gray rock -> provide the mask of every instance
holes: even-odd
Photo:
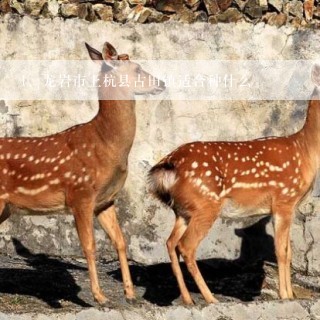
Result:
[[[11,12],[12,10],[10,6],[10,0],[4,0],[0,1],[0,13],[5,14]]]
[[[287,15],[283,13],[280,13],[278,14],[274,12],[273,13],[269,13],[265,15],[263,20],[267,23],[272,26],[280,27],[286,24],[287,20]]]
[[[303,19],[302,19],[298,17],[292,17],[289,21],[291,25],[295,28],[298,28],[302,26],[303,24]]]
[[[72,3],[68,3],[66,4],[62,4],[60,8],[61,15],[66,18],[75,17],[85,18],[87,14],[87,9],[86,4]]]
[[[120,1],[116,0],[114,4],[114,17],[115,21],[123,23],[127,20],[127,18],[131,11],[131,9],[127,0],[122,0]]]
[[[201,3],[201,1],[199,0],[185,0],[185,2],[186,6],[190,8],[194,11],[198,9],[198,8]]]
[[[226,10],[231,6],[232,2],[232,0],[217,0],[218,4],[219,7],[221,11],[225,11]]]
[[[176,14],[172,19],[183,23],[192,23],[194,20],[194,12],[191,10],[185,7]]]
[[[241,11],[243,11],[246,5],[249,0],[234,0],[235,4],[238,6]]]
[[[279,12],[281,12],[283,7],[283,0],[268,0],[269,4],[273,7]]]
[[[138,5],[142,5],[142,6],[146,5],[147,0],[128,0],[129,4],[133,6]]]
[[[209,16],[211,15],[215,15],[220,12],[220,8],[219,8],[217,0],[204,0],[204,3],[207,10]]]
[[[57,0],[48,0],[47,7],[48,12],[50,16],[50,17],[54,17],[58,16],[59,12],[59,8],[60,8],[59,4]]]
[[[286,13],[298,18],[301,19],[303,18],[303,4],[301,1],[297,0],[290,0],[292,1],[285,0],[283,9],[284,13]]]
[[[207,12],[202,11],[198,11],[194,13],[194,22],[206,22],[208,21],[208,17],[206,13]]]
[[[25,4],[25,11],[26,13],[31,15],[32,16],[39,16],[41,11],[46,3],[47,3],[47,0],[26,0],[24,4]]]
[[[151,12],[151,13],[148,18],[148,22],[151,23],[161,23],[170,20],[170,16],[162,13],[154,9],[150,8]]]
[[[240,12],[235,8],[230,8],[223,12],[221,13],[216,16],[218,22],[227,23],[233,22],[237,22],[243,19],[243,16],[241,12]]]
[[[77,18],[84,19],[90,21],[94,21],[96,20],[95,13],[92,7],[92,3],[70,3],[66,4],[62,4],[60,8],[61,15],[66,18],[79,17]]]
[[[20,2],[17,0],[10,0],[10,7],[16,10],[17,12],[18,13],[22,15],[24,13],[25,7],[24,9],[24,4]]]
[[[263,10],[267,10],[268,8],[268,0],[259,0],[259,4],[260,6]]]
[[[112,7],[107,5],[101,4],[94,4],[93,7],[93,9],[96,14],[99,18],[100,19],[104,21],[113,21],[113,12]]]
[[[156,9],[162,12],[175,13],[181,11],[183,8],[183,0],[156,0],[156,6],[155,4]]]
[[[254,19],[257,18],[261,18],[263,14],[266,10],[268,8],[260,6],[260,1],[258,0],[249,0],[246,5],[244,9],[245,14]]]
[[[145,23],[151,14],[151,9],[141,6],[143,5],[139,5],[135,7],[134,7],[127,17],[127,21],[131,21],[141,23]]]

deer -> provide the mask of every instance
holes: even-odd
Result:
[[[96,260],[96,248],[95,244],[93,222],[95,216],[107,234],[116,250],[118,255],[126,299],[133,302],[137,300],[129,269],[126,251],[126,242],[118,222],[114,203],[116,196],[125,183],[128,171],[128,156],[134,140],[136,128],[135,101],[134,95],[159,94],[165,89],[164,82],[154,77],[154,81],[133,83],[138,79],[152,77],[140,65],[130,60],[128,54],[118,54],[116,50],[109,42],[104,42],[102,53],[85,43],[88,52],[91,59],[100,66],[98,89],[99,108],[95,117],[87,123],[79,124],[58,133],[43,137],[26,137],[0,138],[0,172],[1,176],[0,191],[0,212],[8,204],[42,213],[49,213],[56,210],[62,210],[73,215],[82,250],[87,261],[92,294],[95,301],[102,305],[109,301],[100,287],[97,273]],[[113,77],[118,84],[120,75],[127,75],[129,86],[107,86],[103,84],[104,79]],[[8,217],[2,216],[2,222]]]
[[[279,137],[266,137],[249,141],[199,141],[183,144],[166,156],[150,169],[148,175],[150,192],[165,205],[173,210],[176,218],[173,229],[166,243],[171,265],[181,293],[182,300],[186,305],[194,303],[185,283],[179,262],[181,255],[205,302],[210,303],[218,302],[209,289],[196,263],[196,249],[224,208],[228,207],[230,216],[241,218],[250,215],[270,214],[273,218],[275,251],[278,266],[279,284],[279,294],[281,299],[290,299],[294,297],[291,281],[291,256],[290,229],[295,209],[304,197],[311,191],[320,163],[320,65],[314,65],[311,74],[315,87],[308,105],[306,120],[302,129],[291,135]]]

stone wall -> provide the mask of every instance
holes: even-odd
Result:
[[[149,23],[161,23],[167,21],[177,21],[185,23],[204,22],[209,22],[215,24],[219,22],[229,22],[246,21],[255,23],[263,21],[271,25],[281,26],[287,23],[297,27],[302,25],[319,26],[320,20],[320,4],[319,0],[0,0],[0,13],[7,13],[11,12],[23,16],[27,15],[36,18],[52,18],[56,17],[71,18],[77,17],[89,21],[101,20],[107,22],[114,21],[122,23],[128,22]]]
[[[285,26],[279,29],[262,23],[254,24],[243,22],[235,24],[217,24],[197,23],[190,25],[176,23],[123,25],[98,21],[92,23],[78,19],[64,20],[60,18],[36,20],[32,18],[5,15],[0,26],[0,59],[88,59],[84,44],[85,40],[99,50],[106,39],[122,52],[136,59],[312,59],[319,59],[320,32],[310,29],[296,29],[290,26]],[[174,215],[151,197],[146,190],[146,172],[159,159],[181,143],[199,139],[210,140],[241,140],[273,135],[285,135],[295,132],[303,125],[307,103],[286,101],[260,101],[256,102],[236,101],[227,102],[213,101],[141,101],[137,103],[138,128],[134,145],[130,157],[130,171],[125,189],[121,192],[117,204],[122,227],[128,240],[129,255],[132,259],[145,263],[154,263],[168,260],[165,243],[173,225]],[[0,135],[43,136],[91,119],[97,110],[97,102],[39,101],[0,101]],[[0,226],[0,247],[2,252],[14,254],[12,236],[18,239],[32,251],[58,255],[81,255],[72,217],[63,215],[35,216],[12,215],[12,217]],[[273,261],[272,226],[268,218],[247,219],[240,221],[218,220],[199,249],[198,258],[249,259],[257,258]],[[312,197],[308,197],[298,209],[293,227],[294,265],[297,269],[319,275],[320,248],[318,244],[320,239],[320,224],[318,192],[317,187]],[[100,256],[111,259],[116,257],[101,229],[97,225],[96,236]]]

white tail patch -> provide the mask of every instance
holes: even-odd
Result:
[[[150,188],[153,193],[155,193],[163,191],[169,191],[176,182],[177,180],[176,172],[173,170],[160,169],[155,171],[150,175]]]

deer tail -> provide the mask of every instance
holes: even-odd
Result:
[[[153,195],[155,195],[158,199],[164,203],[169,206],[173,206],[173,199],[171,189],[175,184],[177,180],[177,176],[176,169],[173,163],[167,162],[161,162],[150,169],[148,176],[148,181],[149,189]]]

